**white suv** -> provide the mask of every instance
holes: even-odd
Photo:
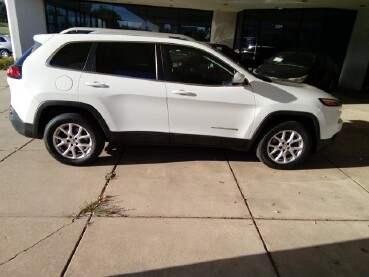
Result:
[[[91,162],[99,156],[106,141],[121,144],[170,144],[216,146],[245,150],[255,146],[257,155],[262,162],[271,167],[281,169],[290,169],[304,161],[309,153],[331,143],[342,127],[340,101],[327,93],[306,84],[283,83],[260,76],[253,75],[218,51],[185,36],[173,34],[86,28],[71,28],[59,34],[35,35],[35,46],[27,51],[8,71],[8,81],[11,91],[11,103],[10,120],[17,131],[27,137],[43,138],[50,154],[60,162],[72,165],[83,165]]]

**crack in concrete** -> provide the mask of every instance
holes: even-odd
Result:
[[[368,193],[369,193],[369,191],[362,185],[347,173],[336,164],[330,159],[326,156],[320,153],[319,154],[320,156],[324,158],[335,167],[347,177],[355,183],[361,188]]]
[[[279,272],[276,264],[273,258],[271,253],[268,248],[255,219],[252,212],[247,200],[240,186],[237,178],[230,163],[228,158],[227,153],[224,152],[225,160],[227,163],[235,181],[242,198],[243,198],[246,207],[251,216],[251,220],[252,220],[260,239],[269,259],[275,272],[277,277],[281,276]]]
[[[251,220],[251,217],[221,217],[201,216],[158,216],[152,215],[154,216],[136,215],[124,215],[122,216],[98,216],[101,218],[107,217],[108,218],[131,218],[136,219],[134,218],[141,219],[204,219],[223,220]]]
[[[73,224],[73,222],[69,222],[71,223],[66,224],[59,228],[55,231],[38,241],[31,246],[19,252],[9,259],[1,263],[0,262],[0,266],[2,266],[15,259],[20,255],[28,251],[37,245],[51,237],[60,231],[64,228],[72,224]]]
[[[36,139],[32,139],[20,147],[16,149],[16,150],[12,152],[8,155],[2,159],[1,158],[0,162],[2,162],[17,152],[22,149],[29,144],[35,140]]]
[[[290,218],[292,219],[284,218],[269,218],[265,217],[263,218],[255,217],[255,220],[263,221],[289,221],[308,222],[369,222],[369,219],[304,219]]]
[[[100,215],[96,217],[103,218],[121,218],[144,219],[196,219],[203,220],[201,219],[216,220],[252,220],[252,217],[234,217],[200,216],[158,216],[152,215],[154,216],[136,215],[120,215],[118,216]],[[254,217],[255,220],[266,221],[287,221],[310,222],[369,222],[369,219],[311,219],[289,218],[280,218],[258,217]]]
[[[0,114],[4,113],[10,110],[8,109],[5,110],[0,112]]]
[[[61,277],[65,276],[66,273],[69,267],[76,252],[77,251],[87,229],[90,224],[91,219],[94,214],[94,211],[92,210],[84,227],[80,235],[80,236],[75,245],[60,275]],[[115,176],[116,169],[122,157],[123,153],[122,151],[116,163],[113,168],[106,176],[109,176],[109,178],[105,178],[106,181],[97,199],[97,205],[99,205],[104,199],[104,194],[111,180],[113,180]],[[72,221],[73,223],[83,212],[83,210],[81,210]]]
[[[4,89],[9,88],[9,85],[7,85],[3,87],[0,87],[0,90]],[[1,81],[2,81],[2,80],[1,79]],[[5,79],[5,81],[6,81],[6,80]]]
[[[45,215],[47,216],[39,215],[26,215],[8,214],[0,214],[0,218],[42,218],[59,219],[63,219],[68,218],[68,217],[64,215],[56,216]]]

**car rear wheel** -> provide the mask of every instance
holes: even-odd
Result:
[[[94,161],[100,154],[104,146],[104,140],[101,133],[96,127],[91,124],[78,114],[69,113],[60,115],[52,119],[47,125],[45,129],[44,136],[45,145],[50,154],[57,160],[65,164],[74,165],[85,165]]]
[[[9,51],[5,50],[6,49],[1,49],[0,52],[0,58],[8,58],[10,55]]]
[[[263,163],[272,168],[281,169],[290,169],[294,168],[303,162],[309,155],[312,144],[310,134],[306,128],[298,122],[290,121],[278,125],[267,132],[261,140],[258,145],[256,153],[258,157]]]

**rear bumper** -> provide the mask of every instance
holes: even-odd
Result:
[[[37,133],[34,125],[29,123],[26,123],[22,121],[13,107],[10,107],[9,118],[15,130],[20,134],[27,137],[32,138],[37,138]]]

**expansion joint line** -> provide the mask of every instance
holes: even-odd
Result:
[[[65,272],[66,273],[79,246],[90,223],[91,220],[94,213],[95,212],[91,212],[81,233],[78,240],[75,245],[75,246],[70,255],[65,266],[64,267],[60,275],[61,277],[65,276]],[[103,200],[104,196],[104,194],[112,178],[108,178],[105,183],[99,195],[97,201],[99,205]],[[122,152],[113,168],[108,174],[110,176],[114,176],[115,174],[116,169],[122,157]],[[72,223],[73,222],[77,219],[78,219],[81,213],[80,213],[73,219]]]
[[[38,241],[31,246],[14,255],[14,256],[7,260],[1,263],[0,262],[0,266],[1,266],[13,260],[23,253],[24,253],[31,249],[42,242],[51,237],[60,231],[64,228],[72,224],[72,222],[67,224],[59,228],[55,231]]]
[[[320,156],[324,158],[335,167],[347,177],[359,186],[368,193],[369,193],[369,191],[357,181],[347,173],[343,170],[336,164],[330,159],[326,156],[320,153],[319,154]]]
[[[22,149],[29,144],[35,140],[36,139],[32,139],[20,147],[16,149],[16,150],[12,152],[8,155],[2,159],[1,158],[0,162],[2,162],[14,154]]]
[[[262,235],[254,217],[247,200],[240,186],[237,178],[229,161],[228,154],[224,153],[225,158],[231,172],[235,181],[239,191],[244,201],[246,207],[251,216],[251,218],[258,234],[261,241],[269,259],[276,274],[279,277],[281,276],[279,272],[275,262],[273,259],[271,252],[269,251],[267,246]]]

